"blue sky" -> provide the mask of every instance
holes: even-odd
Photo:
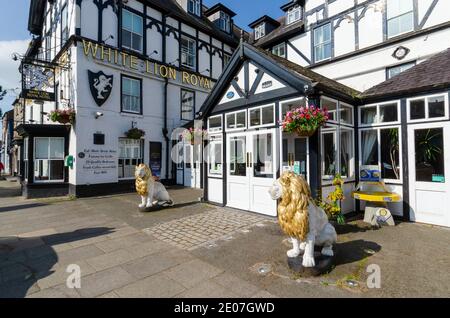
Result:
[[[0,84],[3,88],[14,89],[20,86],[20,77],[18,71],[18,63],[14,63],[11,59],[11,54],[17,52],[23,54],[26,50],[28,41],[32,38],[27,30],[29,7],[30,0],[0,0]],[[280,10],[280,6],[290,1],[287,0],[203,0],[208,7],[220,2],[238,14],[234,19],[237,25],[249,31],[248,25],[249,23],[266,14],[276,19],[284,13]],[[0,101],[0,107],[4,111],[10,109],[11,104],[14,99],[14,93],[12,92],[2,101]]]

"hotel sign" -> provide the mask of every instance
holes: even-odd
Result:
[[[155,75],[161,78],[165,78],[176,81],[181,81],[182,83],[201,88],[211,90],[212,86],[212,81],[208,78],[192,73],[185,71],[181,71],[171,66],[154,62],[147,59],[142,59],[134,55],[96,43],[95,43],[82,39],[84,55],[89,56],[97,60],[102,61],[142,73]]]
[[[54,83],[55,75],[55,68],[52,66],[43,62],[37,61],[33,61],[31,62],[24,62],[22,66],[22,97],[26,99],[38,100],[45,101],[55,101],[55,87]]]

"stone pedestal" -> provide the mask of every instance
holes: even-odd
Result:
[[[331,271],[333,267],[335,256],[329,257],[331,256],[325,256],[320,253],[320,251],[315,251],[314,257],[315,259],[315,267],[305,267],[302,265],[303,259],[303,254],[302,254],[295,258],[288,258],[288,265],[291,270],[297,274],[303,277],[313,277],[322,275],[327,273]]]

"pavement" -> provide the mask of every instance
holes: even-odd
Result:
[[[199,201],[201,190],[175,188],[169,189],[176,206],[155,212],[143,213],[138,211],[139,198],[136,193],[83,199],[53,198],[38,200],[23,200],[17,183],[0,180],[0,297],[58,298],[63,297],[177,297],[262,298],[287,297],[450,297],[450,229],[410,223],[399,223],[394,227],[375,229],[365,225],[358,217],[343,226],[337,226],[338,242],[334,248],[336,253],[335,266],[330,273],[320,277],[305,278],[293,273],[287,268],[286,251],[290,248],[288,240],[281,231],[275,219],[247,212],[205,204]],[[380,270],[380,288],[372,288],[373,269]],[[76,278],[79,269],[81,278],[78,286]]]

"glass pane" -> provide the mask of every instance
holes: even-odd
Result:
[[[444,96],[440,96],[440,97],[429,98],[428,101],[428,106],[429,118],[435,118],[444,117],[445,115],[445,100]]]
[[[377,110],[376,106],[372,107],[367,107],[361,108],[360,113],[361,119],[361,123],[364,124],[371,124],[376,123]]]
[[[300,107],[305,107],[306,105],[304,97],[299,100],[288,104],[282,104],[282,109],[281,107],[282,114],[282,118],[284,118],[286,116],[287,112]]]
[[[64,159],[64,139],[62,138],[50,138],[50,159]]]
[[[241,136],[239,137],[234,137],[230,139],[229,149],[230,149],[230,161],[229,165],[230,175],[235,176],[246,176],[246,137]]]
[[[245,128],[246,126],[246,112],[240,112],[236,114],[236,128]]]
[[[380,108],[380,122],[386,123],[387,122],[394,122],[398,121],[398,109],[397,104],[391,104],[387,105],[381,105]]]
[[[340,143],[341,141],[340,162],[341,169],[340,173],[342,177],[350,178],[354,176],[354,157],[353,152],[354,146],[353,131],[349,130],[341,130],[341,136]]]
[[[398,18],[400,27],[399,26],[400,33],[404,33],[413,30],[413,12],[410,12],[410,13],[403,15]]]
[[[329,116],[329,120],[332,121],[337,121],[337,104],[336,102],[324,99],[322,99],[321,102],[321,108],[325,110],[325,109],[328,110]]]
[[[261,124],[260,115],[261,112],[259,108],[257,109],[250,110],[250,126],[256,126]]]
[[[143,22],[142,17],[135,15],[133,17],[133,29],[132,29],[134,33],[138,33],[138,34],[142,35],[143,26]]]
[[[406,13],[413,10],[413,0],[388,0],[387,3],[387,19],[392,18]]]
[[[335,137],[335,133],[323,133],[323,152],[324,168],[323,175],[326,176],[334,177],[336,173],[336,157],[335,140],[334,135]]]
[[[340,106],[341,108],[340,113],[341,119],[341,123],[352,125],[353,125],[353,108],[341,104]]]
[[[34,175],[36,181],[48,181],[49,179],[49,160],[35,160]]]
[[[138,35],[133,33],[132,36],[132,47],[134,50],[141,51],[142,49],[142,36]]]
[[[411,120],[424,119],[425,117],[425,100],[415,100],[410,102],[410,118]]]
[[[274,122],[274,110],[273,106],[269,106],[271,107],[266,107],[262,108],[262,123],[263,125],[268,124],[273,124]]]
[[[52,160],[48,163],[50,163],[50,180],[54,180],[52,181],[59,180],[63,180],[64,178],[64,161],[62,160]]]
[[[123,14],[122,17],[123,21],[122,22],[123,28],[125,28],[131,31],[132,29],[132,16],[130,12],[125,10],[123,10]]]
[[[222,174],[222,144],[217,142],[211,145],[210,152],[210,161],[209,165],[210,173],[213,174]]]
[[[218,117],[213,117],[209,118],[209,129],[212,129],[221,128],[222,124],[221,125],[222,119],[219,115]]]
[[[49,139],[47,138],[36,138],[35,141],[35,159],[48,159],[49,155]]]
[[[228,129],[232,129],[236,128],[236,114],[229,114],[227,115],[226,116],[227,127]]]
[[[122,93],[127,95],[131,95],[131,85],[132,85],[130,80],[126,78],[123,78],[122,81]]]
[[[399,142],[399,128],[393,128],[391,129],[384,129],[380,130],[381,162],[381,171],[383,179],[393,179],[397,180],[400,179],[400,164],[399,153],[400,149]]]
[[[294,144],[294,165],[299,162],[300,170],[300,174],[307,178],[307,139],[305,138],[296,138]]]
[[[269,134],[258,134],[253,136],[253,168],[255,177],[264,178],[273,178],[273,160],[272,149],[273,145],[272,134],[268,133]]]
[[[416,166],[416,181],[421,182],[445,182],[444,161],[444,151],[443,128],[436,128],[432,129],[415,130],[414,135],[415,140]]]
[[[361,153],[362,157],[361,160],[363,166],[367,166],[372,165],[378,166],[378,149],[377,130],[366,130],[361,132]]]

